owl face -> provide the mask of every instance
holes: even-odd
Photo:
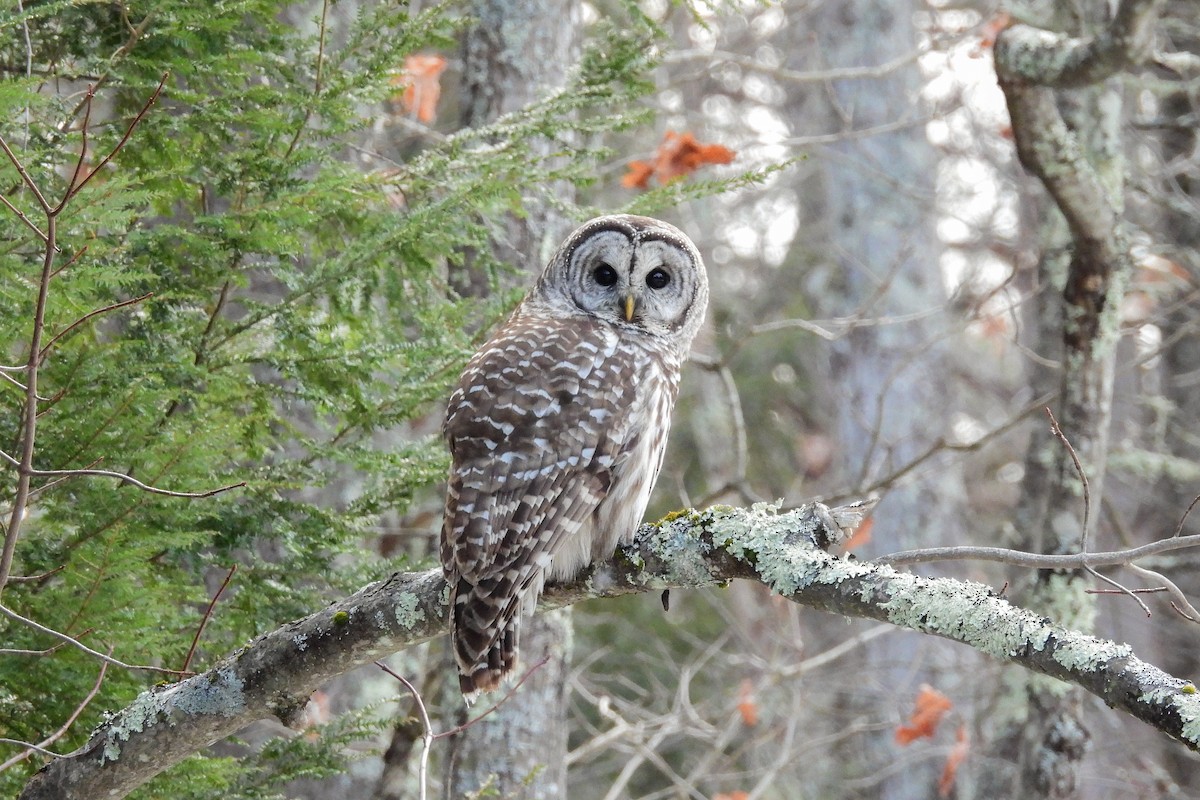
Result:
[[[686,347],[701,324],[707,301],[707,279],[701,256],[686,235],[667,223],[644,217],[617,215],[591,220],[572,234],[549,264],[535,291],[555,296],[556,305],[568,304],[574,311],[603,321],[621,329],[636,329],[660,337],[680,338]]]

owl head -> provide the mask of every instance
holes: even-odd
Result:
[[[702,324],[708,297],[708,284],[703,260],[692,241],[676,227],[656,219],[630,215],[614,215],[595,218],[573,231],[550,261],[529,298],[549,305],[556,311],[592,317],[623,331],[637,331],[672,341],[686,348]]]

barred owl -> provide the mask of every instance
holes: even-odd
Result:
[[[568,237],[514,313],[470,361],[450,399],[443,430],[453,456],[439,553],[451,596],[453,644],[463,695],[492,690],[517,665],[519,618],[532,612],[545,582],[572,579],[585,565],[611,556],[618,543],[630,540],[644,513],[662,462],[682,364],[703,319],[709,294],[704,264],[692,241],[674,226],[646,217],[618,215],[593,219]]]

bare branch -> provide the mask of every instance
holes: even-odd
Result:
[[[34,195],[43,211],[49,215],[51,208],[38,187],[20,160],[15,154],[1,135],[0,138],[0,148],[17,170],[24,184]],[[43,239],[49,241],[49,235],[43,234]]]
[[[1200,494],[1195,498],[1194,498],[1185,511],[1172,536],[1178,537],[1181,533],[1187,518],[1198,503],[1200,503]]]
[[[138,297],[116,303],[91,311],[78,319],[54,336],[42,347],[40,357],[42,361],[56,343],[73,330],[91,319],[108,312],[124,307],[136,304],[154,296],[154,292],[149,292]]]
[[[164,72],[158,84],[147,101],[143,105],[130,123],[121,139],[103,159],[80,180],[76,183],[73,176],[72,182],[58,205],[52,210],[46,210],[51,214],[59,214],[70,199],[77,195],[91,180],[96,174],[108,164],[127,143],[136,127],[142,121],[161,93],[169,74]],[[94,91],[94,87],[89,87],[89,94]],[[83,136],[86,143],[86,129]],[[78,167],[74,177],[78,177]],[[90,112],[90,99],[87,106]],[[85,128],[88,121],[85,116]]]
[[[229,569],[221,585],[215,593],[208,605],[195,634],[182,667],[182,672],[187,673],[191,664],[198,642],[207,624],[211,618],[214,607],[228,586],[238,565],[234,562]]]
[[[33,477],[49,477],[64,478],[90,476],[112,478],[151,493],[178,498],[207,498],[234,489],[246,486],[247,482],[243,481],[200,492],[186,492],[162,489],[145,483],[124,473],[109,470],[87,469],[47,470],[31,469],[27,472]],[[0,450],[0,459],[14,466],[20,466],[21,462]]]
[[[1172,605],[1179,614],[1189,621],[1200,624],[1200,612],[1195,609],[1179,587],[1172,581],[1160,573],[1134,564],[1130,564],[1126,567],[1144,579],[1162,583],[1165,591],[1172,596]]]
[[[423,744],[418,773],[419,791],[419,800],[426,800],[427,794],[427,785],[428,763],[433,741],[435,737],[427,710],[420,693],[412,683],[379,660],[373,662],[382,670],[403,684],[413,698],[419,711],[423,727],[422,740]]]
[[[709,69],[715,64],[730,63],[772,76],[783,82],[798,84],[824,83],[842,80],[870,80],[884,78],[917,61],[926,51],[917,49],[877,66],[834,68],[802,72],[771,65],[752,57],[727,51],[692,50],[671,52],[664,57],[665,63],[704,62]]]
[[[43,625],[33,620],[23,616],[5,606],[0,605],[0,614],[72,646],[105,663],[124,669],[146,671],[177,676],[183,674],[178,671],[145,665],[136,665],[128,664],[84,645],[77,639]]]
[[[0,194],[0,202],[17,216],[23,223],[37,234],[41,238],[44,243],[48,241],[47,234],[42,231],[25,213],[18,208],[10,201],[4,195]]]
[[[904,565],[954,560],[966,560],[987,561],[1034,569],[1082,569],[1086,567],[1121,566],[1133,563],[1137,559],[1152,555],[1200,546],[1200,534],[1188,536],[1166,538],[1126,550],[1094,552],[1074,554],[1046,554],[993,547],[960,546],[913,549],[887,555],[874,559],[881,564]]]

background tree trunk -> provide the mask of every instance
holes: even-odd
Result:
[[[503,699],[502,707],[451,739],[447,761],[446,797],[457,798],[476,794],[486,787],[506,798],[566,798],[567,695],[566,682],[570,662],[571,614],[569,608],[523,621],[520,636],[521,665],[517,677],[536,666],[534,673],[506,699],[504,690],[485,697],[469,710],[472,718]],[[475,126],[487,123],[506,113],[517,111],[565,82],[566,73],[578,59],[581,9],[578,0],[474,0],[469,11],[475,22],[464,38],[460,104],[464,125]],[[494,237],[494,257],[517,268],[523,284],[538,273],[571,224],[546,198],[552,193],[565,204],[574,198],[570,185],[564,183],[553,187],[522,187],[527,215],[501,221],[503,230]],[[484,278],[477,269],[469,271],[474,290]],[[468,720],[468,710],[461,705],[456,717],[460,725]]]

